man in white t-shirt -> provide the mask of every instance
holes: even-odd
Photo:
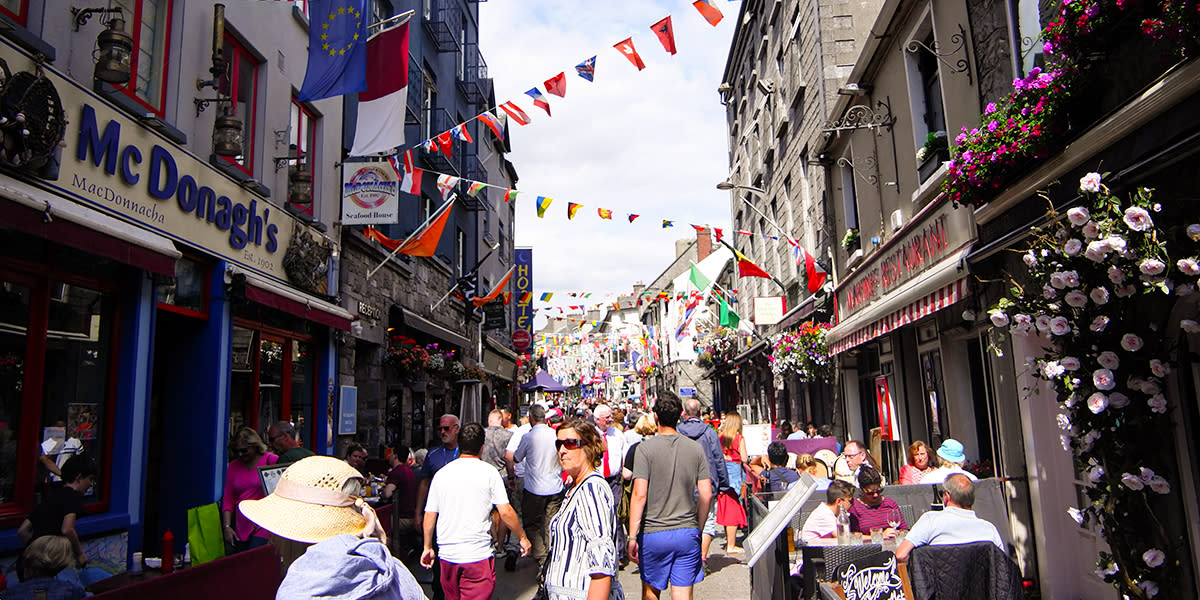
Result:
[[[445,465],[433,477],[426,502],[423,525],[424,547],[420,561],[425,568],[432,568],[435,559],[440,560],[440,584],[448,598],[490,598],[495,586],[495,574],[491,530],[491,511],[494,506],[505,525],[518,536],[523,555],[528,554],[531,544],[510,504],[501,478],[494,466],[478,459],[486,437],[482,425],[472,423],[462,427],[458,437],[460,455],[458,459]],[[438,541],[437,553],[432,547],[435,527]]]
[[[83,452],[82,442],[78,438],[72,437],[61,439],[54,437],[48,437],[41,445],[42,453],[39,459],[42,465],[47,469],[51,481],[61,481],[61,468],[68,459]],[[60,420],[56,426],[64,427],[64,423]]]

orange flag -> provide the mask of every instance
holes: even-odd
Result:
[[[398,253],[414,256],[429,257],[434,255],[444,229],[452,210],[452,202],[451,206],[447,206],[439,217],[414,236],[407,242],[394,251]]]
[[[614,45],[614,47],[624,55],[639,71],[645,68],[645,64],[640,57],[635,48],[631,37]]]
[[[489,294],[483,297],[477,297],[472,299],[472,303],[477,307],[481,307],[490,302],[500,295],[510,279],[515,270],[515,266],[512,266],[504,277]]]
[[[669,15],[650,27],[658,37],[664,48],[668,53],[672,55],[676,54],[676,47],[673,32],[671,17]]]
[[[696,0],[693,4],[710,25],[715,26],[722,20],[723,15],[711,0]]]

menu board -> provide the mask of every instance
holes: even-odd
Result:
[[[770,424],[752,424],[743,426],[743,434],[746,444],[747,455],[752,457],[765,455],[772,436]]]

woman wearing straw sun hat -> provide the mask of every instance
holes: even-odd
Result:
[[[242,514],[261,527],[283,538],[313,545],[290,566],[276,597],[282,599],[332,598],[345,599],[424,599],[425,595],[411,573],[387,551],[385,534],[373,510],[362,498],[363,483],[361,475],[344,461],[332,457],[312,456],[294,463],[285,470],[272,494],[260,500],[245,500],[238,505]]]

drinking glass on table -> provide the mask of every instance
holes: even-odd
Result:
[[[896,530],[901,522],[902,515],[899,508],[890,508],[887,515],[889,527],[894,530]]]

